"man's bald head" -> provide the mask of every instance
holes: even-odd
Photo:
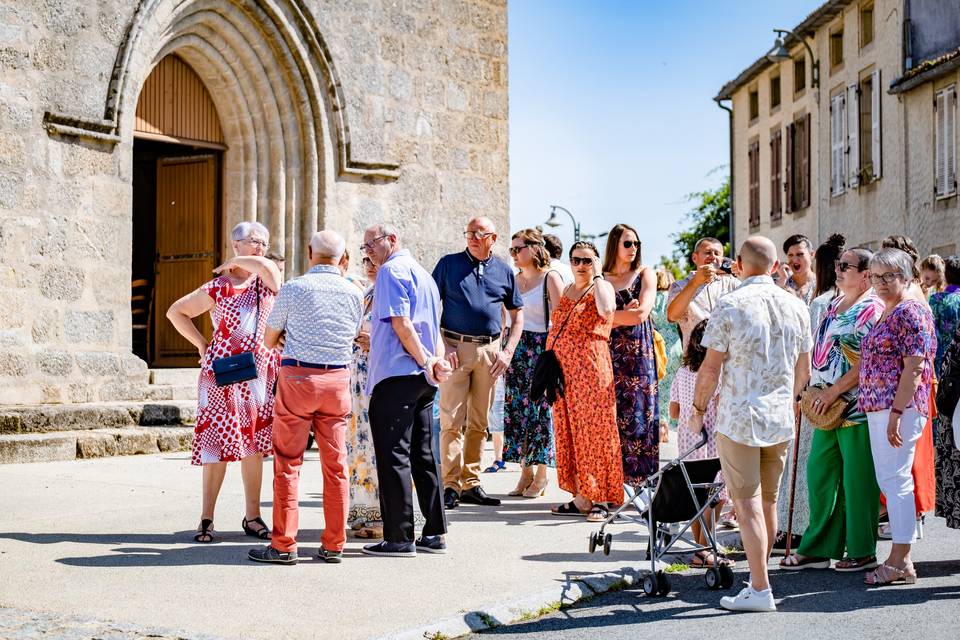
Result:
[[[468,223],[467,228],[470,231],[496,232],[496,228],[494,223],[489,217],[484,216],[473,217]]]
[[[741,246],[738,256],[742,263],[743,276],[747,277],[757,275],[769,275],[777,262],[777,250],[771,239],[758,235],[749,237]]]

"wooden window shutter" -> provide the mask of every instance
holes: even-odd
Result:
[[[944,141],[946,110],[945,102],[946,96],[946,90],[935,93],[934,104],[934,149],[935,153],[934,176],[934,189],[936,197],[946,195],[946,154]]]
[[[850,85],[847,90],[847,135],[848,183],[851,188],[859,187],[861,170],[860,147],[860,100],[859,85],[855,83]]]
[[[771,220],[780,220],[782,216],[782,132],[778,129],[771,134],[770,149],[771,149],[770,176],[771,209],[770,214]]]
[[[872,74],[871,87],[872,87],[871,96],[872,101],[871,108],[871,128],[872,164],[873,168],[872,177],[875,181],[881,177],[881,100],[880,69],[875,69]]]
[[[755,227],[760,224],[759,203],[759,143],[755,142],[750,144],[748,152],[749,176],[749,223],[751,227]]]
[[[787,123],[786,132],[785,167],[784,190],[785,211],[789,213],[795,210],[795,187],[794,183],[795,167],[795,128],[793,123]]]
[[[830,107],[831,123],[831,161],[830,165],[831,185],[831,195],[835,196],[843,193],[845,186],[845,146],[846,142],[845,127],[847,116],[845,108],[845,97],[842,93],[832,98]]]
[[[801,141],[803,152],[801,164],[802,181],[803,183],[801,208],[810,206],[811,197],[811,163],[810,159],[811,147],[811,114],[808,113],[801,121],[803,124],[802,141]]]
[[[945,121],[944,134],[945,164],[946,193],[953,194],[957,192],[956,131],[957,93],[954,85],[947,89],[944,102],[945,112],[944,123]]]

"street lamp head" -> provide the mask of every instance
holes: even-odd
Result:
[[[770,61],[776,63],[786,61],[792,59],[788,49],[784,46],[784,40],[782,36],[778,35],[770,52],[766,54],[766,58]]]
[[[547,226],[554,228],[561,226],[561,222],[557,221],[556,211],[552,208],[548,219],[543,223]]]

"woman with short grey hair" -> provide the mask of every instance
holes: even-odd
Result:
[[[928,307],[913,296],[910,289],[914,274],[914,260],[900,249],[886,248],[873,255],[869,263],[869,278],[876,294],[885,305],[878,321],[863,339],[859,381],[859,408],[866,414],[877,482],[886,499],[893,544],[889,555],[882,565],[866,576],[866,584],[881,585],[899,582],[915,583],[917,576],[909,554],[916,539],[915,484],[911,472],[917,445],[931,410],[930,402],[936,340],[933,319]]]
[[[213,519],[216,502],[228,462],[240,461],[246,504],[242,527],[247,534],[262,539],[270,539],[270,530],[260,516],[263,456],[272,453],[272,429],[275,382],[279,366],[279,354],[263,344],[264,330],[282,280],[277,263],[265,257],[269,242],[269,231],[259,222],[241,222],[234,227],[231,234],[234,256],[214,270],[216,277],[175,302],[165,314],[182,336],[197,348],[201,367],[198,383],[198,404],[191,464],[203,467],[203,493],[201,522],[194,540],[205,544],[213,541]],[[219,387],[212,368],[214,361],[246,352],[253,352],[257,378]],[[209,342],[193,323],[193,318],[209,312],[215,330]]]

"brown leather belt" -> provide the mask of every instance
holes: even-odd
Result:
[[[444,337],[456,342],[478,344],[483,345],[491,343],[499,339],[499,335],[485,336],[474,336],[461,334],[445,329],[441,329],[441,332]]]

